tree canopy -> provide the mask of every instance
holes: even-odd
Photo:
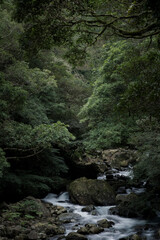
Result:
[[[94,0],[82,1],[77,0],[71,1],[65,0],[63,1],[59,0],[53,1],[49,0],[43,1],[15,1],[16,5],[16,16],[19,21],[25,21],[25,37],[23,40],[24,44],[28,49],[32,48],[32,50],[43,46],[48,47],[52,44],[67,44],[73,49],[78,48],[80,54],[87,44],[91,44],[95,42],[103,35],[107,38],[109,38],[116,35],[125,38],[133,38],[140,39],[160,34],[160,20],[159,16],[160,4],[156,1],[147,0],[135,1],[128,0],[118,1],[117,0],[111,1]],[[26,37],[29,41],[25,42]]]

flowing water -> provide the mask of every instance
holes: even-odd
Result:
[[[62,206],[68,209],[68,212],[79,214],[79,219],[74,221],[74,220],[70,223],[69,224],[65,224],[66,231],[65,235],[66,235],[70,232],[74,232],[75,231],[86,224],[91,223],[92,223],[96,224],[98,220],[106,219],[114,222],[114,225],[110,228],[106,228],[105,227],[104,232],[98,234],[88,235],[86,236],[90,240],[118,240],[125,237],[135,234],[147,224],[147,221],[138,219],[131,218],[121,217],[117,215],[113,215],[109,213],[109,209],[114,206],[96,206],[95,209],[97,214],[95,215],[91,215],[93,214],[87,212],[83,212],[82,209],[84,206],[77,205],[70,202],[68,193],[66,192],[59,195],[53,194],[48,194],[44,200],[46,202],[52,203],[54,205]],[[154,240],[153,234],[153,230],[152,229],[148,229],[146,230],[142,230],[142,235],[146,237],[146,240]],[[134,189],[127,189],[128,193],[132,192],[136,192],[139,193],[145,191],[145,189],[138,189],[132,188]],[[53,240],[57,240],[59,236],[55,236],[49,239]],[[124,175],[129,174],[125,172],[124,172]],[[101,179],[105,179],[102,177],[101,175]]]
[[[112,176],[115,177],[126,177],[133,178],[133,170],[131,166],[130,165],[127,169],[119,170],[118,170],[114,168],[112,168],[111,173]],[[101,175],[100,175],[96,178],[99,180],[106,180],[107,178],[107,174],[103,174]]]

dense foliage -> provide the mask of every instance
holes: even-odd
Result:
[[[84,58],[86,46],[87,45],[97,41],[104,34],[107,38],[111,38],[114,35],[127,38],[144,38],[150,36],[159,35],[160,31],[159,16],[160,5],[155,1],[147,0],[135,1],[127,0],[119,1],[115,0],[111,1],[95,0],[75,0],[71,1],[65,0],[54,0],[56,1],[48,0],[43,1],[31,0],[27,1],[23,0],[20,1],[14,0],[16,7],[15,15],[18,21],[25,21],[25,36],[23,40],[24,47],[33,52],[44,46],[49,47],[53,44],[65,44],[69,50],[68,56],[75,58],[75,54],[78,53],[80,59]]]
[[[72,133],[79,135],[80,125],[77,116],[78,110],[90,91],[82,76],[61,58],[61,54],[58,49],[42,50],[35,56],[31,58],[26,58],[26,53],[22,48],[20,41],[23,31],[23,25],[16,22],[12,19],[13,6],[7,0],[0,8],[1,23],[0,34],[0,52],[1,56],[0,65],[0,138],[0,173],[1,189],[0,193],[2,200],[4,195],[12,198],[30,194],[39,195],[43,195],[51,190],[55,190],[60,189],[64,182],[63,178],[67,171],[67,167],[62,156],[60,156],[60,151],[68,148],[71,141],[75,138]]]
[[[84,144],[87,150],[98,150],[115,147],[124,146],[128,146],[133,147],[139,150],[139,162],[135,168],[135,181],[140,181],[144,179],[153,185],[157,188],[160,175],[159,166],[160,162],[159,157],[159,122],[160,118],[159,111],[160,101],[159,68],[160,52],[157,47],[156,37],[150,46],[149,40],[137,41],[139,42],[122,40],[105,44],[102,50],[102,61],[96,71],[97,78],[93,86],[93,92],[88,101],[81,109],[80,115],[83,121],[88,123],[88,131],[84,137]]]
[[[66,0],[24,1],[11,1],[5,0],[0,2],[0,16],[1,20],[0,33],[0,163],[0,196],[8,198],[16,194],[17,198],[30,194],[37,196],[43,195],[51,190],[56,191],[62,188],[67,171],[67,166],[62,155],[72,144],[76,136],[80,142],[86,151],[100,150],[122,146],[127,146],[138,149],[140,161],[135,168],[135,180],[145,179],[157,189],[160,176],[159,142],[160,100],[160,52],[159,48],[160,20],[159,10],[160,6],[158,2],[149,0],[135,1],[126,0],[122,1],[93,1]],[[79,62],[86,61],[84,66],[75,67]],[[100,40],[95,47],[90,45]],[[68,61],[75,64],[71,66]]]

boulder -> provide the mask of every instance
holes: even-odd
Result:
[[[68,188],[69,194],[72,202],[77,203],[81,205],[110,205],[115,204],[115,193],[111,186],[105,181],[103,181],[95,179],[88,179],[84,177],[77,179],[70,184]]]
[[[150,205],[148,201],[145,197],[145,195],[137,195],[134,193],[132,193],[128,195],[119,195],[119,193],[116,197],[116,200],[118,204],[117,206],[112,208],[109,210],[110,214],[114,214],[126,217],[134,217],[147,218],[147,219],[151,218],[155,216],[155,212],[154,211]]]
[[[59,216],[59,220],[64,223],[74,222],[80,219],[81,217],[81,215],[74,213],[64,213],[60,215]]]
[[[91,212],[96,209],[95,208],[93,205],[88,205],[90,206],[87,206],[81,209],[83,210],[80,211],[85,212]]]
[[[56,209],[56,214],[59,215],[63,213],[66,213],[67,211],[67,209],[61,206],[56,206],[57,210]]]
[[[130,202],[138,199],[138,196],[134,193],[129,193],[131,194],[126,195],[128,194],[120,194],[116,195],[116,201],[117,203],[121,202],[125,203],[123,202]]]
[[[104,229],[102,227],[98,226],[95,224],[86,224],[86,225],[80,228],[77,232],[81,234],[98,234],[104,231]]]
[[[129,160],[124,160],[120,161],[120,167],[128,167],[129,163]]]
[[[132,163],[136,161],[137,161],[138,157],[137,156],[137,152],[134,150],[119,148],[117,149],[112,149],[104,150],[102,153],[102,158],[104,162],[105,162],[112,167],[115,168],[127,167],[130,164],[128,163]]]
[[[102,232],[105,230],[103,228],[98,226],[95,224],[86,224],[85,226],[89,231],[90,234],[97,234]]]
[[[90,206],[87,206],[81,209],[83,210],[80,211],[85,212],[89,212],[91,215],[98,216],[99,214],[95,207],[92,205],[88,205]]]
[[[52,216],[52,218],[55,214],[56,216],[61,214],[63,213],[66,213],[67,211],[67,209],[61,206],[54,206],[52,203],[48,203],[44,202],[45,207],[48,209]]]
[[[84,236],[84,235],[74,232],[69,233],[66,237],[66,240],[88,240],[87,237]]]
[[[108,221],[107,219],[103,219],[101,220],[100,220],[97,222],[98,226],[102,227],[103,228],[109,228],[113,226],[114,224],[114,222],[112,221]]]
[[[34,216],[43,217],[49,217],[51,216],[50,212],[46,207],[44,203],[39,199],[37,199],[31,196],[29,196],[27,197],[18,203],[21,203],[20,208],[22,209],[23,207],[23,211],[26,213],[24,214],[30,214]]]
[[[80,228],[79,228],[77,232],[80,234],[86,235],[89,234],[89,229],[86,229],[88,228],[84,226]]]
[[[99,214],[97,210],[96,209],[92,211],[91,214],[91,215],[96,216],[100,215]]]

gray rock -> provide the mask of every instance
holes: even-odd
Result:
[[[112,167],[120,169],[122,167],[127,167],[129,163],[133,163],[133,162],[137,161],[138,157],[137,156],[137,152],[134,150],[127,149],[121,148],[117,148],[119,149],[112,149],[104,150],[102,153],[102,159],[108,164]]]
[[[50,225],[49,223],[47,226],[46,224],[46,228],[44,225],[45,229],[45,232],[47,235],[64,234],[65,230],[63,226],[57,226],[56,224],[52,224]]]
[[[83,208],[82,207],[82,212],[90,212],[96,208],[92,205],[88,205],[90,206],[87,206]]]
[[[103,228],[98,226],[95,224],[86,224],[85,226],[88,230],[90,234],[97,234],[102,232],[105,230]]]
[[[98,216],[100,214],[96,211],[98,210],[93,210],[91,213],[91,215],[96,216]]]
[[[85,234],[83,235],[88,234],[89,234],[89,229],[88,231],[87,227],[84,226],[80,228],[80,230],[79,228],[77,232],[80,234]]]
[[[38,237],[38,233],[35,231],[31,231],[28,235],[28,239],[32,240],[36,240],[40,237]]]
[[[86,225],[80,228],[77,232],[81,234],[85,234],[83,235],[88,234],[97,234],[103,232],[104,230],[102,227],[98,226],[95,224],[86,224]]]
[[[83,235],[78,233],[73,232],[69,233],[66,237],[66,240],[88,240],[87,237],[86,237]]]
[[[110,221],[107,220],[107,219],[103,219],[97,222],[98,226],[102,227],[103,228],[109,228],[113,226],[114,224],[114,222]]]
[[[59,215],[59,220],[63,222],[63,223],[67,223],[72,222],[75,220],[78,220],[82,217],[78,214],[74,213],[63,213]]]

